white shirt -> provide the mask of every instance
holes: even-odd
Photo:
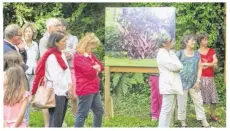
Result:
[[[71,77],[71,73],[65,56],[63,52],[61,56],[65,62],[68,68],[65,70],[62,69],[57,60],[55,56],[56,55],[51,54],[48,58],[46,62],[46,68],[45,75],[48,80],[52,81],[54,82],[47,82],[47,87],[53,87],[54,89],[55,94],[59,96],[66,96],[66,92],[67,94],[69,84],[72,84]]]
[[[39,53],[38,44],[34,41],[33,40],[30,47],[28,46],[27,45],[25,41],[26,40],[23,40],[25,47],[25,49],[27,53],[27,60],[26,64],[28,67],[28,68],[25,73],[28,74],[30,74],[31,75],[35,69],[37,62],[38,56],[39,58]]]
[[[68,35],[68,37],[66,41],[66,49],[62,52],[67,52],[71,54],[72,55],[72,59],[68,60],[68,64],[70,68],[73,68],[73,63],[72,63],[75,51],[76,51],[76,47],[78,43],[78,38],[77,37],[72,35]]]
[[[157,55],[157,59],[158,67],[160,75],[159,80],[159,86],[160,94],[178,94],[183,95],[183,91],[181,79],[179,73],[175,73],[179,71],[184,67],[180,61],[177,57],[175,53],[171,51],[167,51],[166,49],[160,48]]]

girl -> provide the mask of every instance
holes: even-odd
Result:
[[[204,127],[208,127],[209,125],[210,124],[206,121],[205,110],[204,112],[203,101],[201,96],[200,85],[200,79],[202,70],[201,65],[200,55],[199,55],[198,51],[194,51],[195,44],[195,40],[193,35],[185,35],[182,39],[182,46],[184,49],[177,52],[178,57],[182,63],[184,68],[181,70],[180,74],[182,82],[183,90],[183,95],[178,95],[177,100],[178,98],[178,120],[182,121],[181,122],[181,127],[186,127],[187,125],[185,121],[186,119],[186,115],[187,103],[188,93],[189,93],[195,106],[195,108],[196,116],[197,120],[201,120],[203,128]]]
[[[216,108],[216,104],[219,103],[219,100],[217,92],[215,85],[214,74],[214,67],[217,66],[218,61],[215,50],[211,48],[208,48],[208,35],[204,33],[199,33],[198,36],[198,42],[200,45],[199,52],[201,57],[202,65],[201,85],[201,92],[204,104],[210,104],[211,114],[211,120],[215,121],[219,121],[220,119],[220,118],[216,116],[215,110]]]
[[[16,65],[17,66],[13,66],[7,69],[4,76],[4,127],[11,127],[15,128],[16,127],[27,127],[27,125],[24,117],[26,109],[28,102],[29,97],[29,93],[27,90],[27,84],[24,72],[22,68],[20,66]]]

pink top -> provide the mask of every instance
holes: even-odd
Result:
[[[25,99],[30,96],[30,93],[27,91],[26,91],[24,96],[22,100],[18,103],[13,106],[10,106],[4,105],[4,122],[6,122],[6,124],[10,127],[14,126],[14,124],[18,118],[18,116],[20,112],[22,104]],[[26,122],[25,124],[25,119],[23,119],[23,121],[19,127],[27,127]]]

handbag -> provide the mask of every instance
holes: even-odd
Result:
[[[53,87],[48,87],[47,86],[47,82],[52,82],[52,86],[53,86],[53,81],[46,80],[48,79],[44,76],[40,81],[38,85],[38,88],[35,94],[35,95],[32,96],[31,103],[32,106],[42,109],[52,108],[56,106],[55,96],[54,89]],[[46,78],[46,79],[43,79],[45,78]]]

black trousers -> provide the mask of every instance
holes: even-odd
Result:
[[[67,100],[66,96],[59,96],[55,95],[56,105],[57,106],[53,108],[49,108],[49,112],[50,118],[49,123],[49,127],[62,127],[62,126],[65,116],[67,108],[68,98]]]

